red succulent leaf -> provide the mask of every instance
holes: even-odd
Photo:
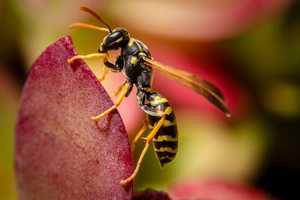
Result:
[[[132,198],[132,185],[125,189],[119,184],[120,180],[129,176],[133,168],[133,163],[126,131],[118,112],[113,112],[96,125],[91,121],[90,117],[100,113],[113,104],[109,97],[94,75],[82,61],[77,61],[70,65],[66,60],[76,54],[70,37],[63,37],[46,49],[33,65],[22,94],[21,102],[16,129],[16,172],[20,199],[62,199],[66,200],[71,199],[120,199],[124,200]]]

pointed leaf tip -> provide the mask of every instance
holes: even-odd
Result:
[[[123,199],[132,199],[132,186],[126,189],[119,184],[120,180],[129,176],[133,168],[133,163],[126,131],[123,123],[118,112],[112,113],[99,122],[98,126],[91,122],[90,117],[100,113],[113,104],[109,97],[94,75],[82,61],[75,62],[70,66],[66,60],[76,54],[70,37],[62,37],[46,49],[33,65],[22,93],[16,128],[16,148],[15,152],[16,172],[20,199],[62,199],[66,200],[71,199]]]

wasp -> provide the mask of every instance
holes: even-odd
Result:
[[[99,115],[91,117],[93,121],[97,121],[117,108],[121,103],[125,97],[129,96],[134,86],[137,90],[137,100],[140,107],[147,115],[147,120],[141,129],[136,135],[133,141],[133,146],[141,138],[145,139],[145,145],[141,153],[133,173],[128,177],[120,181],[120,185],[125,185],[131,182],[136,176],[140,168],[144,157],[151,143],[153,143],[154,150],[162,167],[174,159],[177,152],[178,140],[178,134],[175,115],[173,110],[167,99],[157,92],[152,89],[153,70],[157,70],[167,76],[190,88],[204,97],[229,117],[230,113],[224,102],[224,97],[221,91],[211,83],[196,76],[188,72],[171,67],[154,60],[147,46],[142,42],[130,36],[129,32],[124,28],[119,27],[112,29],[95,11],[82,5],[81,10],[90,14],[100,21],[106,27],[101,27],[89,24],[78,22],[70,25],[71,28],[85,28],[105,32],[107,33],[98,49],[98,53],[94,53],[86,55],[77,55],[67,60],[71,64],[74,60],[98,57],[102,57],[104,62],[101,77],[98,77],[100,81],[104,80],[109,71],[117,72],[121,72],[126,76],[126,81],[121,85],[116,94],[117,98],[113,106],[109,108]],[[115,63],[111,63],[108,59],[110,51],[121,49],[120,54],[116,59]],[[149,133],[146,137],[142,137],[145,133]]]

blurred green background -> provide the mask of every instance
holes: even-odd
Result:
[[[1,26],[0,39],[0,199],[9,200],[17,198],[15,182],[13,172],[14,126],[21,90],[31,65],[40,53],[52,42],[63,35],[71,34],[78,53],[83,54],[95,52],[104,35],[88,30],[69,30],[68,25],[73,22],[80,21],[98,24],[96,20],[78,10],[80,5],[86,5],[94,9],[114,27],[125,26],[132,35],[147,44],[156,60],[188,70],[216,84],[225,93],[226,101],[232,111],[232,119],[227,119],[202,98],[172,81],[158,75],[154,82],[155,88],[168,98],[173,106],[178,119],[180,148],[176,160],[162,170],[152,151],[148,153],[136,183],[136,190],[151,187],[165,190],[175,183],[192,180],[216,179],[252,185],[280,199],[300,199],[297,186],[292,182],[300,178],[300,34],[300,2],[289,0],[264,0],[190,1],[176,0],[172,1],[104,0],[71,1],[55,0],[44,1],[24,0],[1,0],[0,5],[0,22]],[[131,140],[142,124],[144,116],[137,106],[134,93],[121,106],[120,110]],[[122,75],[112,74],[103,84],[111,96],[122,80]],[[99,77],[100,60],[88,60],[87,62]],[[137,151],[141,150],[142,146],[138,146]]]

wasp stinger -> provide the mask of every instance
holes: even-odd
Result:
[[[160,162],[161,166],[172,161],[176,155],[178,142],[177,137],[177,128],[175,115],[167,99],[157,92],[152,89],[152,76],[153,68],[186,86],[203,96],[228,116],[231,114],[224,103],[224,98],[220,90],[212,84],[193,75],[193,74],[164,65],[156,61],[152,58],[149,50],[145,44],[138,40],[131,37],[128,31],[124,28],[117,28],[113,29],[106,23],[93,11],[86,7],[81,7],[81,10],[89,13],[98,19],[106,28],[83,23],[74,23],[69,27],[86,28],[100,31],[104,31],[108,33],[104,38],[98,49],[98,53],[86,55],[78,55],[71,58],[67,61],[70,63],[77,59],[97,57],[104,57],[104,66],[102,75],[98,80],[104,80],[108,71],[121,72],[126,75],[126,82],[122,84],[117,93],[117,99],[113,106],[109,108],[99,115],[91,117],[93,120],[97,121],[118,107],[124,98],[128,96],[134,85],[137,89],[137,97],[138,103],[143,111],[147,114],[147,121],[134,139],[133,144],[135,144],[144,133],[149,132],[145,139],[145,146],[139,158],[135,169],[131,176],[119,182],[124,186],[134,179],[138,172],[146,152],[152,142],[156,154]],[[121,49],[121,53],[117,58],[115,63],[108,62],[108,51]]]

